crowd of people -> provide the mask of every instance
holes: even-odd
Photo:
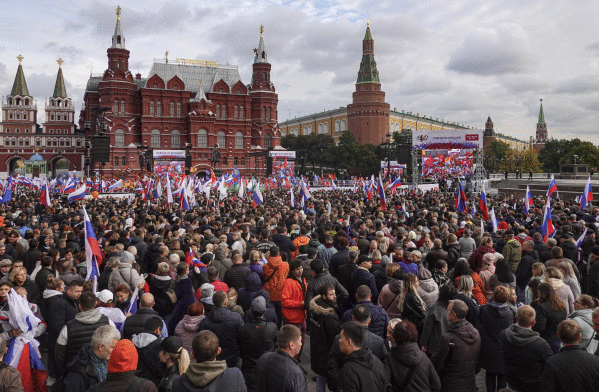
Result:
[[[312,190],[303,210],[290,207],[285,189],[266,189],[263,203],[255,208],[250,199],[228,198],[219,202],[198,195],[198,205],[187,210],[160,200],[103,198],[72,202],[56,199],[47,207],[37,201],[40,195],[24,189],[0,209],[0,355],[9,355],[25,334],[42,356],[47,376],[44,388],[32,387],[26,376],[4,362],[0,368],[0,391],[161,391],[307,391],[312,369],[316,391],[420,391],[475,392],[477,374],[484,368],[486,391],[599,391],[599,278],[598,207],[582,211],[572,202],[553,202],[555,236],[543,241],[543,198],[535,199],[535,207],[525,214],[519,199],[487,196],[499,222],[497,231],[477,213],[455,211],[455,194],[432,192],[389,196],[383,209],[377,199],[366,200],[360,192]],[[90,253],[86,251],[86,231],[93,228],[102,253],[97,280],[87,279]],[[21,310],[13,304],[16,297],[28,305],[26,311],[36,323],[23,329],[13,321]],[[84,206],[92,224],[84,224]],[[470,194],[468,202],[471,206],[478,198]]]

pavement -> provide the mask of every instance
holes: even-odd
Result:
[[[304,348],[302,353],[300,366],[307,372],[306,377],[308,385],[308,392],[316,392],[316,383],[313,379],[316,375],[312,370],[310,364],[310,338],[308,334],[306,334],[304,345]],[[485,375],[485,370],[483,369],[476,375],[476,392],[486,392]],[[329,391],[328,387],[326,391]]]

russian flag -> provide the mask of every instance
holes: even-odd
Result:
[[[401,177],[397,177],[394,182],[390,185],[389,190],[392,191],[402,185],[401,181]]]
[[[493,232],[496,232],[498,228],[498,224],[494,211],[494,209],[491,209],[490,219],[492,224]]]
[[[590,177],[589,177],[585,186],[585,188],[581,198],[580,199],[580,208],[583,212],[587,207],[587,204],[593,199],[591,181]]]
[[[479,203],[478,205],[481,213],[485,221],[489,219],[489,216],[487,203],[485,190],[484,183],[481,191]]]
[[[109,186],[108,190],[111,191],[118,190],[123,188],[123,183],[122,179],[120,179],[113,184]]]
[[[380,176],[378,179],[378,192],[380,200],[382,210],[385,211],[387,210],[385,193],[384,188],[382,185]]]
[[[296,208],[297,204],[295,198],[293,188],[291,188],[290,191],[290,205],[294,208]]]
[[[69,194],[75,191],[77,183],[72,179],[74,178],[69,177],[66,184],[65,184],[63,193],[65,194]]]
[[[546,197],[551,197],[552,194],[557,191],[557,186],[554,177],[554,176],[552,173],[549,186]]]
[[[183,210],[189,210],[190,208],[190,206],[188,200],[186,191],[183,189],[181,192],[180,201],[180,205]]]
[[[49,207],[51,202],[50,201],[47,179],[44,179],[44,183],[41,190],[40,197],[40,201],[45,207]]]
[[[127,310],[127,313],[132,314],[130,315],[136,314],[138,308],[137,303],[139,294],[139,290],[137,286],[136,286],[132,296],[130,300],[130,302],[129,306]]]
[[[526,196],[524,199],[524,204],[526,211],[525,211],[527,216],[528,215],[531,207],[532,207],[534,203],[532,200],[532,193],[530,193],[530,190],[527,184],[526,186]]]
[[[258,182],[258,184],[255,188],[253,196],[253,200],[252,205],[254,207],[256,207],[262,204],[263,200],[263,197],[260,191],[260,185]]]
[[[68,199],[69,203],[74,202],[72,201],[84,199],[86,192],[87,188],[85,184],[83,186],[74,191],[69,194]]]
[[[457,210],[457,212],[463,212],[468,213],[468,211],[466,201],[466,196],[462,186],[461,182],[458,182],[459,185],[456,199],[455,204],[455,206]]]
[[[337,190],[338,188],[334,181],[334,180],[331,179],[331,185],[333,190]]]
[[[98,264],[102,264],[102,253],[99,247],[95,232],[93,228],[85,207],[83,207],[84,217],[85,243],[85,247],[87,271],[86,279],[89,280],[98,279],[99,275]]]
[[[551,209],[550,202],[550,198],[548,198],[546,203],[544,215],[542,228],[543,240],[545,242],[547,242],[548,238],[555,232],[555,229],[552,222]]]

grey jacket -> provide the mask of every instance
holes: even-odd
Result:
[[[131,264],[127,263],[119,263],[118,268],[111,273],[110,278],[108,284],[108,289],[112,291],[119,285],[123,284],[127,285],[131,292],[135,291],[135,287],[141,282],[140,276],[136,270],[132,269]]]
[[[592,315],[593,309],[584,309],[576,311],[569,315],[569,318],[574,320],[579,324],[581,331],[581,340],[579,345],[582,349],[586,349],[587,352],[594,354],[597,349],[598,345],[598,341],[592,338],[595,336],[595,332],[593,328]]]

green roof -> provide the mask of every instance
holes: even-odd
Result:
[[[11,94],[13,96],[29,96],[27,85],[24,74],[21,63],[19,64],[17,72],[12,89]]]
[[[379,74],[376,67],[376,62],[374,59],[374,54],[363,54],[359,72],[356,84],[357,83],[380,83]]]
[[[372,37],[371,32],[368,24],[367,27],[364,38],[364,40],[372,40]]]
[[[542,103],[541,101],[540,108],[539,116],[538,120],[538,124],[545,124],[545,122],[544,113]]]
[[[62,69],[63,68],[59,68],[54,90],[53,98],[67,98],[66,88],[63,76]]]

